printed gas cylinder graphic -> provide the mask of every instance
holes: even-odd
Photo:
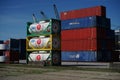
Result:
[[[37,55],[36,58],[36,60],[40,61],[41,60],[41,56],[39,55]]]
[[[29,32],[32,33],[37,33],[42,31],[42,26],[40,24],[36,23],[32,24],[31,24],[29,28]]]
[[[49,40],[51,39],[48,37],[35,37],[37,38],[33,38],[29,40],[29,47],[34,48],[50,48],[50,46],[51,42]]]
[[[45,53],[37,52],[33,52],[29,54],[28,60],[31,61],[43,61],[47,60],[50,55],[50,53]]]

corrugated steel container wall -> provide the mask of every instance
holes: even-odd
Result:
[[[85,39],[96,38],[97,37],[97,33],[96,29],[98,28],[81,28],[83,29],[78,29],[66,30],[62,30],[61,33],[61,39],[64,40],[72,40]]]
[[[6,49],[9,50],[10,50],[10,40],[7,40],[3,43],[6,44]]]
[[[24,60],[22,59],[26,59],[26,39],[20,39],[19,42],[19,51],[20,55],[19,53],[19,59]]]
[[[120,35],[115,35],[115,41],[118,42],[120,41]]]
[[[110,39],[116,40],[115,39],[115,35],[114,30],[109,29],[111,30],[107,29],[106,32],[106,36]]]
[[[64,51],[86,51],[93,50],[91,51],[102,50],[114,50],[114,47],[112,45],[110,40],[104,40],[90,39],[84,39],[82,40],[65,40],[61,42],[61,50]]]
[[[61,57],[62,61],[82,61],[80,62],[85,61],[90,62],[94,61],[92,62],[101,61],[99,62],[111,61],[111,52],[109,51],[75,51],[77,52],[73,51],[75,52],[69,52],[71,51],[68,52],[62,51],[61,56],[62,54],[62,59]]]
[[[2,40],[0,40],[0,44],[3,44],[5,42]]]
[[[83,51],[79,52],[81,51],[75,52],[63,52],[62,50],[62,61],[97,61],[97,56],[96,52],[88,51]]]
[[[120,35],[120,29],[116,30],[115,31],[115,35]]]
[[[119,56],[120,52],[118,51],[112,51],[112,61],[117,62],[119,61]]]
[[[0,50],[0,56],[2,56],[3,55],[3,51]]]
[[[63,41],[61,43],[61,50],[64,51],[78,51],[91,50],[97,50],[97,44],[95,39],[93,40],[73,40],[75,41],[71,40]]]
[[[72,40],[85,39],[96,39],[94,38],[101,39],[114,39],[114,33],[111,33],[114,31],[107,29],[94,27],[92,28],[86,28],[78,29],[66,30],[62,30],[61,33],[61,39],[64,40]]]
[[[13,63],[19,62],[19,52],[17,51],[11,51],[10,54],[10,61]]]
[[[18,51],[19,49],[19,39],[10,39],[10,50]]]
[[[19,53],[16,51],[5,51],[6,61],[6,63],[19,63]]]
[[[60,16],[61,20],[66,20],[70,19],[79,18],[91,16],[101,16],[106,17],[106,8],[103,6],[96,6],[94,7],[86,8],[75,10],[67,11],[61,12]]]
[[[71,29],[82,28],[95,27],[101,27],[110,29],[110,19],[104,17],[98,16],[88,16],[90,17],[78,18],[66,20],[61,21],[61,26],[62,24],[61,28],[62,30]]]

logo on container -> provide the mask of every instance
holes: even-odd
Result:
[[[39,55],[37,55],[36,58],[37,61],[40,61],[41,60],[41,56]]]
[[[79,25],[81,23],[77,22],[73,22],[69,23],[69,25]]]
[[[74,55],[70,55],[70,59],[71,58],[77,59],[80,58],[80,55],[78,54]]]
[[[41,44],[41,39],[38,39],[36,43],[39,44]]]
[[[38,23],[36,29],[39,30],[41,29],[41,25],[39,24]]]
[[[42,28],[40,24],[36,23],[32,24],[31,24],[29,28],[29,32],[31,33],[34,33],[42,31]]]

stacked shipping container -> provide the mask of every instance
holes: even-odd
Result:
[[[6,45],[5,45],[3,40],[0,40],[0,63],[4,63],[5,62],[5,58],[4,51],[6,47]]]
[[[118,30],[115,30],[115,49],[116,53],[115,54],[119,55],[119,57],[118,61],[120,61],[120,29],[116,29]]]
[[[32,64],[36,63],[39,64],[42,62],[44,62],[46,66],[47,65],[61,65],[61,48],[60,43],[61,45],[60,40],[61,40],[60,36],[61,28],[61,24],[60,20],[52,19],[47,20],[41,21],[37,23],[32,23],[28,22],[27,25],[27,36],[26,40],[27,46],[26,44],[27,54],[27,63],[29,64],[33,63]]]
[[[69,11],[61,12],[61,18],[62,30],[61,35],[62,43],[61,41],[62,57],[62,61],[111,61],[112,59],[112,52],[114,49],[114,31],[110,29],[110,19],[108,18],[106,18],[106,8],[102,6],[98,6],[94,7],[77,10],[75,10]]]
[[[19,44],[18,39],[10,39],[4,42],[7,46],[5,53],[4,51],[6,58],[6,63],[19,63]]]
[[[6,58],[5,62],[8,63],[19,63],[19,60],[25,60],[26,58],[26,40],[24,39],[12,39],[12,38],[8,40],[3,43],[6,44],[6,50],[4,52],[4,56],[5,54]]]
[[[101,16],[106,17],[106,8],[103,6],[96,6],[94,7],[86,8],[75,10],[67,11],[61,12],[61,17],[60,15],[61,20],[67,20],[71,19],[80,18],[92,16]]]

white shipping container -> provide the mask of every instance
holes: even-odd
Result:
[[[5,50],[6,48],[6,44],[0,44],[0,50]]]
[[[5,62],[6,61],[6,57],[4,56],[0,56],[0,62]]]

